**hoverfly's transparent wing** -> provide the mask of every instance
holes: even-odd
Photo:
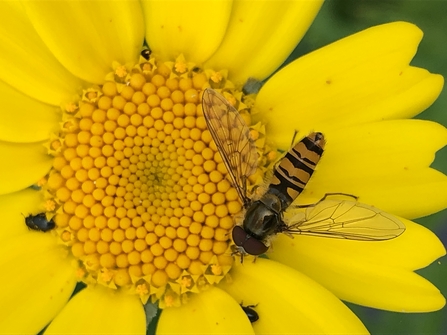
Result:
[[[233,185],[236,189],[245,206],[250,200],[247,196],[247,178],[256,171],[258,156],[255,145],[250,136],[249,129],[238,111],[221,95],[208,87],[203,93],[202,107],[205,119],[209,130],[221,155],[230,176]]]
[[[342,201],[324,200],[308,208],[305,213],[301,213],[301,220],[297,221],[298,216],[290,218],[289,222],[296,222],[288,225],[283,231],[284,233],[310,235],[314,236],[338,238],[351,240],[370,241],[376,241],[392,239],[400,235],[405,231],[405,227],[403,223],[395,217],[376,208],[365,204],[351,201]]]

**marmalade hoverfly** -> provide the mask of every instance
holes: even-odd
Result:
[[[273,175],[265,193],[257,200],[251,199],[247,194],[247,178],[256,171],[258,157],[254,142],[250,136],[249,129],[238,112],[222,95],[207,87],[203,92],[202,105],[204,116],[209,130],[227,169],[233,186],[237,191],[246,211],[242,224],[233,226],[232,235],[236,251],[242,256],[248,254],[256,256],[265,253],[269,247],[269,238],[279,233],[308,235],[366,241],[388,240],[396,237],[403,233],[405,226],[396,218],[376,208],[355,201],[339,200],[325,200],[326,196],[315,204],[300,207],[308,207],[304,214],[294,215],[292,203],[303,190],[310,178],[324,150],[325,140],[322,133],[314,132],[305,137],[290,149],[274,168]]]

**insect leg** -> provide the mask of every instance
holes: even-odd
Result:
[[[291,145],[292,148],[294,145],[295,140],[298,133],[298,131],[296,130],[294,130],[294,134],[292,138]]]
[[[293,148],[294,146],[295,141],[298,134],[298,131],[296,130],[294,130],[294,132],[291,143],[290,147]],[[274,165],[274,169],[273,169],[274,171],[281,162],[281,159],[278,159]],[[270,178],[272,177],[268,178],[268,180],[272,179]],[[283,155],[284,154],[281,154],[281,158]],[[273,171],[271,171],[272,173],[273,175]]]
[[[234,245],[232,245],[231,248],[232,250],[231,255],[232,257],[236,255],[240,255],[241,260],[241,264],[243,263],[244,253],[238,246]]]

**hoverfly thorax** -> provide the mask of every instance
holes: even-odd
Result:
[[[243,221],[243,226],[235,226],[232,233],[233,240],[237,247],[238,252],[242,254],[259,255],[265,253],[268,249],[264,241],[268,237],[277,232],[279,227],[283,224],[282,219],[282,212],[280,199],[274,195],[267,193],[259,200],[255,201],[249,205]]]
[[[267,193],[259,200],[252,203],[247,210],[243,223],[243,227],[245,231],[250,232],[250,235],[254,236],[255,238],[263,240],[268,236],[276,232],[278,227],[282,221],[281,218],[282,207],[280,199],[274,195]]]

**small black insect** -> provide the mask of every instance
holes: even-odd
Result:
[[[26,217],[25,218],[25,222],[29,229],[35,230],[38,231],[46,232],[55,228],[55,224],[53,220],[47,220],[45,213],[40,213],[36,215],[30,215]]]
[[[253,323],[260,319],[258,314],[253,308],[257,306],[258,305],[253,305],[243,306],[241,303],[241,307],[246,314],[251,323]]]
[[[149,60],[151,54],[151,50],[149,49],[145,49],[141,51],[141,56],[147,60]]]

